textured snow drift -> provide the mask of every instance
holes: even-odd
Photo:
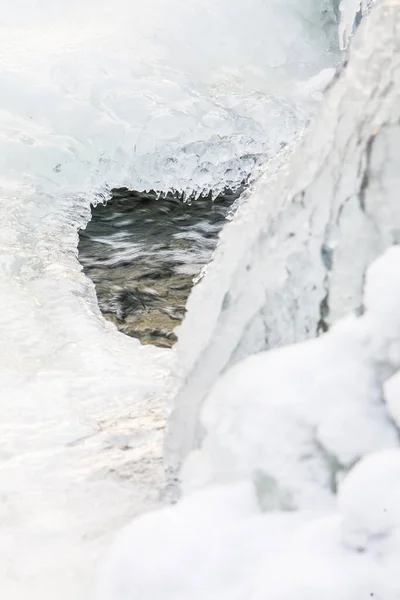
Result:
[[[209,598],[222,599],[274,599],[349,599],[368,597],[395,600],[400,592],[397,570],[400,551],[400,451],[397,425],[390,418],[382,387],[383,382],[400,368],[400,247],[388,250],[368,271],[363,317],[346,319],[318,340],[248,358],[225,374],[211,391],[203,411],[203,421],[209,432],[200,450],[194,452],[186,462],[183,477],[186,484],[204,486],[202,490],[189,492],[176,506],[142,516],[120,535],[99,587],[100,600],[127,600],[131,598],[176,600]],[[340,487],[336,500],[332,495]]]

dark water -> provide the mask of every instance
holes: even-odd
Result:
[[[169,348],[177,340],[173,330],[181,321],[185,312],[185,304],[195,278],[209,261],[217,243],[218,235],[234,202],[241,193],[228,191],[212,200],[211,196],[184,202],[183,198],[172,194],[158,198],[154,192],[145,193],[120,189],[114,191],[112,199],[105,205],[100,204],[92,208],[92,218],[85,230],[80,231],[79,258],[86,274],[94,282],[100,308],[106,318],[114,322],[119,330],[146,343]]]

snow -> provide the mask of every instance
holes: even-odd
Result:
[[[339,43],[342,50],[346,49],[349,45],[352,37],[361,19],[370,11],[376,0],[348,0],[345,2],[340,2],[339,7],[340,14],[339,37]]]
[[[342,485],[339,501],[340,510],[343,517],[342,531],[343,541],[351,548],[357,550],[371,547],[372,552],[377,556],[381,553],[385,553],[386,549],[390,550],[390,544],[400,542],[400,513],[399,509],[400,491],[400,472],[399,451],[389,450],[376,455],[373,455],[358,465]]]
[[[249,190],[234,219],[223,231],[213,262],[207,267],[207,274],[193,291],[188,301],[186,318],[179,330],[177,351],[181,386],[175,402],[166,443],[167,461],[174,477],[188,453],[201,443],[203,433],[199,415],[204,398],[218,378],[232,365],[253,353],[310,339],[348,314],[362,309],[362,292],[367,266],[388,247],[399,242],[400,220],[399,188],[400,94],[398,37],[399,17],[398,1],[376,5],[358,29],[351,46],[347,65],[338,72],[327,91],[320,111],[302,138],[290,144],[268,162],[260,177]]]
[[[381,2],[361,24],[351,44],[348,66],[337,74],[326,95],[321,112],[301,141],[277,155],[252,187],[231,224],[225,229],[217,254],[190,298],[188,316],[181,329],[178,351],[183,385],[171,414],[166,455],[174,477],[179,476],[181,497],[175,505],[137,518],[115,541],[99,585],[98,600],[154,599],[167,600],[201,599],[236,600],[352,600],[360,598],[395,600],[399,597],[400,451],[400,328],[399,163],[399,1]]]
[[[272,600],[318,598],[351,600],[355,598],[374,597],[383,600],[394,600],[399,592],[397,570],[400,545],[398,539],[400,451],[392,450],[373,455],[361,461],[347,477],[340,490],[337,511],[311,518],[309,513],[262,513],[254,507],[249,487],[242,483],[209,488],[186,497],[179,505],[140,517],[117,540],[111,560],[101,582],[100,599],[126,600],[133,597],[132,590],[143,600],[154,598],[181,600],[185,598],[242,599],[261,600],[267,594]]]
[[[201,447],[188,457],[182,471],[183,491],[214,482],[247,478],[257,481],[261,501],[282,509],[314,508],[327,505],[343,474],[365,454],[398,445],[398,432],[386,410],[383,388],[386,379],[400,369],[400,323],[398,319],[398,300],[400,296],[400,248],[394,246],[370,268],[367,276],[365,298],[366,313],[358,318],[349,318],[334,326],[328,334],[314,340],[249,357],[230,370],[218,380],[205,401],[200,421],[206,434]],[[357,422],[357,436],[352,435]]]
[[[139,518],[117,538],[114,551],[100,581],[98,598],[103,599],[127,600],[132,597],[132,591],[144,600],[155,598],[174,600],[209,598],[213,599],[229,597],[240,598],[246,590],[244,573],[252,574],[261,551],[268,549],[268,534],[275,536],[279,532],[292,531],[299,521],[296,515],[263,519],[259,513],[253,489],[247,482],[225,486],[216,486],[187,497],[177,506],[166,508],[157,513],[150,513]]]
[[[325,1],[286,1],[240,0],[233,5],[228,0],[196,1],[83,0],[65,3],[52,0],[4,0],[0,20],[0,388],[0,511],[2,526],[0,537],[0,596],[12,600],[81,600],[91,598],[101,558],[115,532],[137,514],[160,504],[160,490],[163,484],[162,443],[166,404],[174,386],[171,376],[174,354],[145,347],[117,332],[100,314],[92,283],[83,276],[77,257],[77,232],[90,219],[90,203],[107,199],[112,186],[188,191],[237,185],[302,128],[320,100],[318,79],[307,88],[308,79],[334,67],[339,58],[332,10],[321,16]]]
[[[98,600],[128,600],[134,594],[144,600],[156,598],[167,600],[200,599],[261,600],[267,593],[270,600],[379,598],[383,600],[396,600],[400,591],[397,571],[400,548],[400,455],[398,426],[389,417],[382,385],[388,375],[400,369],[400,355],[391,351],[400,341],[399,303],[400,297],[400,247],[394,246],[372,264],[367,274],[365,296],[366,313],[343,320],[319,339],[249,357],[228,371],[214,386],[203,407],[202,422],[207,432],[201,448],[188,457],[183,469],[184,495],[176,505],[138,518],[117,539],[99,585]]]
[[[202,441],[196,430],[202,402],[222,371],[255,351],[286,344],[314,336],[321,303],[329,283],[330,325],[359,305],[366,267],[397,239],[398,141],[397,0],[386,1],[362,23],[348,68],[340,75],[333,71],[340,57],[332,5],[324,0],[238,0],[148,1],[108,0],[61,3],[53,0],[5,0],[2,6],[0,64],[0,389],[0,596],[12,600],[87,600],[97,587],[101,600],[149,599],[261,599],[267,589],[270,598],[358,598],[370,594],[390,600],[399,592],[394,574],[397,547],[395,505],[389,505],[391,522],[372,519],[369,511],[379,510],[379,496],[357,514],[352,507],[388,474],[381,487],[395,491],[398,454],[382,454],[382,470],[363,462],[345,478],[343,507],[336,510],[333,489],[360,455],[397,446],[398,391],[398,342],[397,324],[386,320],[385,311],[394,309],[373,286],[366,294],[366,317],[348,320],[319,341],[309,342],[301,360],[302,345],[269,355],[272,365],[290,366],[305,396],[302,404],[277,368],[273,400],[283,395],[282,410],[264,403],[257,389],[248,406],[263,404],[260,417],[277,419],[269,448],[256,421],[255,432],[262,437],[260,454],[249,439],[250,417],[239,423],[240,401],[224,427],[236,426],[243,453],[236,465],[237,446],[224,444],[231,434],[226,431],[209,447],[199,447],[185,467],[185,485],[189,492],[178,505],[143,514],[159,507],[163,482],[162,441],[166,406],[176,384],[171,375],[175,354],[146,347],[118,333],[100,314],[92,283],[83,276],[77,257],[77,232],[90,219],[89,203],[107,199],[112,186],[198,191],[212,186],[214,192],[260,174],[267,157],[271,159],[261,181],[252,185],[238,215],[224,234],[219,253],[190,302],[187,322],[182,329],[178,359],[190,385],[180,397],[183,414],[170,420],[179,460]],[[308,451],[313,428],[320,444],[308,464],[300,464],[293,448],[281,443],[267,478],[263,471],[273,449],[287,432]],[[220,429],[226,390],[205,409],[203,427]],[[314,391],[309,388],[310,360],[337,361],[337,373],[321,373]],[[326,86],[332,86],[320,116],[303,143],[294,143],[314,113]],[[376,269],[385,286],[397,259],[393,255]],[[102,573],[103,558],[117,531],[139,515],[117,541]],[[342,462],[335,480],[324,450]],[[367,547],[363,554],[351,547],[360,534]],[[325,263],[336,265],[329,275],[320,260],[323,238]],[[361,187],[365,213],[357,209]],[[386,536],[386,523],[393,524],[393,536]],[[369,475],[356,475],[364,463]],[[275,470],[285,464],[292,475]],[[341,214],[344,226],[333,227]],[[316,391],[327,395],[319,404]],[[383,546],[374,542],[384,533]],[[329,423],[321,407],[328,407]]]

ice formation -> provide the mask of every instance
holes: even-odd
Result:
[[[398,314],[398,299],[400,295],[400,248],[394,246],[368,272],[364,315],[347,319],[334,326],[329,333],[317,339],[249,357],[234,367],[219,379],[209,394],[202,412],[202,422],[206,435],[200,450],[193,451],[184,465],[183,474],[184,490],[224,480],[249,478],[255,481],[260,490],[260,502],[279,508],[311,508],[323,506],[336,491],[340,478],[366,453],[398,445],[398,433],[386,406],[383,389],[384,384],[400,367],[400,322]],[[355,422],[359,433],[353,435]]]
[[[371,265],[367,273],[364,315],[344,320],[317,340],[252,356],[227,372],[212,389],[203,411],[203,421],[208,433],[200,450],[193,451],[186,462],[183,475],[187,490],[182,500],[172,507],[140,517],[118,538],[99,587],[99,600],[128,600],[132,598],[174,600],[210,598],[261,600],[267,596],[272,600],[335,598],[351,599],[367,597],[395,600],[400,592],[397,570],[400,550],[400,468],[399,425],[390,416],[382,384],[400,369],[400,247],[393,247]]]
[[[200,406],[210,387],[227,368],[249,354],[314,337],[351,311],[362,309],[362,290],[366,270],[371,261],[387,247],[400,241],[400,205],[398,201],[399,172],[398,149],[400,141],[399,7],[397,2],[388,2],[376,7],[363,22],[354,38],[347,66],[336,77],[326,94],[322,108],[302,140],[270,161],[263,175],[251,189],[233,221],[222,233],[220,245],[204,279],[189,298],[187,316],[179,332],[178,355],[182,380],[167,438],[168,461],[175,470],[190,450],[198,445],[203,435],[199,417]]]
[[[337,6],[336,10],[339,20],[339,41],[340,47],[344,50],[349,46],[351,38],[364,16],[366,16],[377,0],[348,0],[345,2],[340,2],[340,0],[334,4]]]
[[[260,180],[253,185],[232,223],[226,228],[214,260],[190,300],[188,317],[182,326],[178,351],[184,381],[171,418],[167,448],[171,467],[183,466],[180,474],[182,497],[176,505],[138,518],[117,539],[99,587],[99,600],[156,599],[303,600],[374,598],[396,600],[400,593],[397,570],[400,553],[400,407],[400,304],[399,189],[400,2],[389,0],[378,3],[353,36],[347,64],[337,75],[325,97],[322,110],[302,140],[271,160]],[[359,4],[342,5],[344,15],[357,15]]]
[[[2,108],[1,175],[18,182],[39,183],[48,192],[72,187],[82,193],[122,185],[140,190],[148,188],[190,190],[211,187],[216,191],[225,185],[239,183],[248,176],[254,166],[290,139],[309,115],[309,109],[297,102],[293,82],[307,79],[325,68],[333,67],[338,59],[332,13],[325,1],[274,0],[270,2],[238,0],[233,7],[227,0],[207,1],[194,0],[187,6],[178,0],[151,0],[145,3],[124,0],[71,2],[67,11],[56,3],[45,0],[35,2],[6,0],[1,24],[2,54],[1,62]]]
[[[114,185],[136,188],[195,190],[212,187],[215,191],[243,180],[303,127],[320,98],[319,93],[339,59],[332,9],[323,1],[277,0],[201,1],[73,0],[67,3],[51,0],[3,0],[0,21],[0,323],[0,435],[1,439],[0,488],[0,597],[16,600],[81,600],[91,597],[99,559],[115,531],[138,513],[157,504],[162,480],[162,432],[167,382],[172,355],[143,347],[119,334],[101,318],[92,284],[83,275],[77,259],[77,230],[90,219],[89,202],[105,198]]]
[[[162,429],[172,354],[139,345],[117,333],[100,315],[92,285],[83,275],[77,259],[77,230],[89,220],[89,202],[106,199],[112,186],[192,191],[238,185],[270,159],[266,173],[250,190],[233,223],[225,232],[216,260],[192,298],[178,353],[185,382],[170,439],[176,464],[202,440],[198,418],[203,399],[221,372],[251,352],[308,338],[360,304],[365,270],[374,258],[397,240],[398,210],[394,201],[398,179],[398,1],[388,0],[377,5],[353,37],[349,66],[331,81],[340,58],[334,14],[340,12],[337,3],[324,0],[202,0],[96,1],[4,0],[0,24],[0,325],[0,461],[0,596],[11,600],[83,600],[92,597],[101,558],[115,532],[135,515],[160,504]],[[98,591],[102,598],[121,600],[138,593],[141,599],[256,598],[264,595],[266,576],[272,598],[359,598],[365,593],[392,600],[398,592],[394,577],[398,519],[396,503],[385,506],[376,486],[397,495],[399,454],[387,448],[382,454],[364,459],[347,477],[338,498],[338,512],[316,515],[315,508],[331,511],[334,500],[324,481],[334,475],[321,460],[313,477],[300,468],[294,501],[302,510],[267,514],[266,477],[255,475],[244,453],[240,470],[210,472],[205,458],[198,467],[185,466],[187,489],[206,484],[172,507],[141,517],[121,536]],[[373,419],[356,442],[338,448],[336,436],[315,414],[306,426],[319,428],[318,441],[341,462],[335,481],[366,451],[394,446],[399,411],[396,377],[386,380],[397,364],[397,329],[390,323],[371,367],[354,355],[353,366],[376,383],[366,390]],[[359,6],[349,0],[344,2],[341,43],[350,41]],[[332,85],[320,116],[302,144],[292,143],[313,114],[326,86]],[[220,405],[209,402],[202,427],[218,428]],[[274,507],[279,508],[288,484],[284,477],[275,484]],[[336,331],[316,343],[335,353]],[[389,352],[378,369],[376,358],[382,349]],[[355,394],[353,410],[358,414],[360,398]],[[332,591],[326,590],[326,578],[333,579]],[[388,403],[392,420],[387,416],[382,399]],[[381,519],[374,514],[381,509],[389,513]],[[290,563],[292,578],[282,577]]]

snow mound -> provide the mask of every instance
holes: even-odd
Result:
[[[391,248],[369,268],[366,286],[366,314],[342,321],[321,339],[250,357],[232,369],[215,385],[203,409],[203,422],[208,432],[201,448],[190,455],[184,467],[185,495],[176,505],[141,517],[132,523],[116,541],[99,586],[98,600],[129,600],[133,593],[143,600],[217,599],[222,600],[262,600],[267,595],[272,600],[377,598],[395,600],[400,591],[397,569],[400,545],[400,456],[398,430],[389,417],[382,386],[389,372],[400,369],[400,363],[389,350],[394,340],[400,341],[399,311],[400,247]],[[392,328],[377,326],[391,322]]]
[[[256,482],[263,505],[285,509],[322,507],[335,492],[342,475],[366,453],[398,445],[398,432],[388,413],[383,390],[384,381],[400,368],[400,324],[398,307],[400,299],[400,247],[393,247],[369,269],[366,281],[366,313],[358,318],[352,317],[339,323],[318,339],[249,357],[230,370],[218,380],[206,400],[200,420],[206,435],[200,450],[194,450],[183,467],[182,477],[184,490],[215,481],[249,478]],[[357,423],[357,436],[352,434]]]

